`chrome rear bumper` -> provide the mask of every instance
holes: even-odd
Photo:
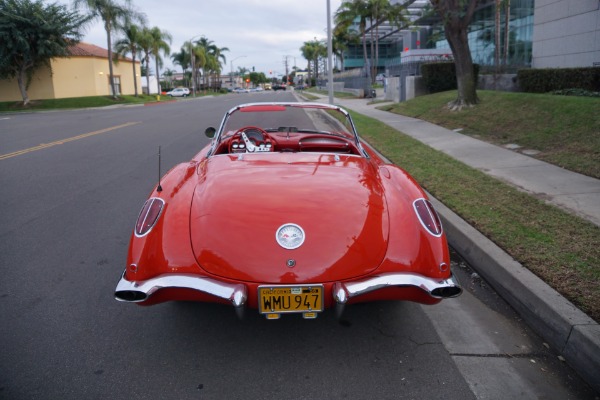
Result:
[[[123,274],[115,290],[115,299],[119,301],[128,302],[142,302],[149,298],[152,294],[161,289],[166,288],[184,288],[196,290],[230,302],[236,308],[236,312],[241,316],[248,297],[246,284],[233,284],[220,281],[213,279],[190,274],[173,274],[161,276],[144,281],[129,281],[125,279],[125,271]]]
[[[142,302],[148,299],[155,292],[164,288],[184,288],[196,290],[230,302],[235,308],[240,318],[243,314],[248,297],[248,290],[246,285],[241,283],[234,284],[220,281],[210,278],[189,274],[173,274],[161,276],[144,281],[126,281],[124,272],[115,290],[115,300],[126,302]],[[461,294],[462,290],[456,278],[452,275],[447,279],[438,280],[411,273],[390,273],[356,281],[334,283],[332,292],[334,301],[336,305],[336,314],[340,317],[346,303],[352,298],[389,287],[415,287],[424,291],[433,298],[439,299],[456,297]]]
[[[462,293],[462,289],[454,275],[452,275],[447,279],[438,280],[411,273],[392,273],[371,277],[366,279],[352,282],[336,282],[333,287],[333,295],[336,305],[336,314],[339,318],[343,311],[345,305],[349,299],[389,287],[417,287],[428,293],[431,297],[439,299],[457,297]]]

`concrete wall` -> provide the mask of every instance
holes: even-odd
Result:
[[[594,66],[594,63],[600,63],[600,0],[535,0],[533,39],[533,59],[532,64],[533,68],[554,68],[587,67]]]
[[[389,78],[385,78],[386,83],[385,90],[385,94],[384,98],[389,101],[398,102],[400,101],[399,84],[399,77],[391,77]]]
[[[28,91],[28,95],[30,99],[54,98],[54,89],[51,71],[48,67],[45,66],[40,68],[32,78]],[[9,79],[0,80],[0,101],[20,101],[22,98],[18,85],[17,78]]]

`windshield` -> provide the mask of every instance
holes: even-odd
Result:
[[[344,153],[366,156],[359,139],[350,116],[346,111],[336,106],[317,103],[251,103],[237,106],[226,114],[219,130],[213,140],[211,154],[252,153],[261,152],[313,152]]]
[[[231,111],[226,117],[220,133],[225,137],[236,132],[242,128],[252,126],[260,128],[268,132],[298,132],[330,134],[344,136],[350,139],[355,139],[353,127],[348,115],[339,108],[313,103],[294,103],[290,104],[280,103],[256,103],[238,106]]]

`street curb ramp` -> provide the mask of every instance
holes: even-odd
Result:
[[[561,354],[564,358],[594,390],[600,393],[600,325],[593,320],[556,291],[506,253],[491,241],[436,199],[430,196],[430,200],[440,215],[449,243],[477,272],[482,278],[486,280],[501,297],[510,304],[532,329]]]

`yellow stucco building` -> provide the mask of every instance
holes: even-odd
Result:
[[[71,56],[66,58],[56,58],[51,60],[51,68],[44,67],[37,70],[33,76],[27,92],[30,100],[96,96],[107,96],[111,94],[109,79],[108,50],[91,44],[82,42],[70,48]],[[121,58],[117,63],[113,63],[113,72],[117,86],[117,94],[131,95],[135,94],[132,59],[128,58]],[[0,80],[0,101],[21,101],[22,99],[16,78],[8,80]],[[142,94],[141,83],[140,63],[136,60],[135,65],[138,93]]]

